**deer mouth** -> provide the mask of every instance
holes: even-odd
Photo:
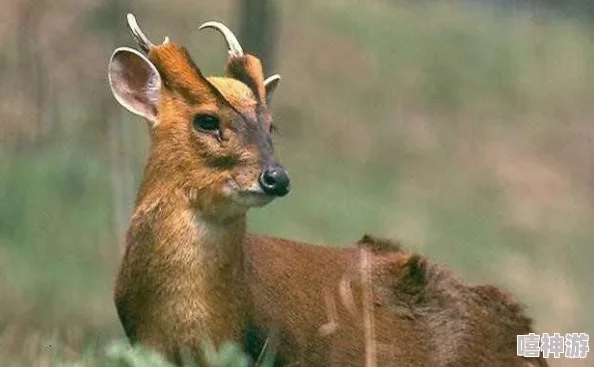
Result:
[[[226,186],[226,192],[231,200],[237,205],[248,208],[251,207],[259,207],[264,206],[271,202],[275,197],[264,192],[257,182],[246,188],[240,188],[238,184],[234,180],[230,180]]]

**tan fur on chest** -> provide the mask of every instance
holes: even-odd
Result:
[[[147,213],[140,211],[134,216],[128,238],[129,244],[122,265],[116,289],[116,302],[120,314],[124,314],[124,319],[130,320],[131,331],[138,340],[149,340],[146,344],[153,345],[167,354],[176,353],[171,351],[186,348],[192,350],[192,354],[199,354],[200,343],[207,338],[218,344],[228,340],[240,340],[242,333],[246,310],[245,296],[246,288],[243,273],[243,253],[240,241],[233,235],[233,231],[222,231],[219,226],[197,217],[190,209],[180,210],[170,210],[165,206],[157,206]],[[232,224],[241,232],[245,224],[241,222]]]

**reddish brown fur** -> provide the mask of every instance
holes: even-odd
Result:
[[[264,86],[262,82],[264,78],[260,61],[256,58],[250,55],[247,55],[243,57],[236,57],[230,58],[226,68],[226,74],[231,78],[241,81],[253,90],[257,99],[261,104],[265,105],[265,98],[266,98]]]
[[[119,316],[130,340],[155,348],[178,364],[184,351],[200,359],[201,341],[208,336],[217,346],[226,341],[243,341],[249,333],[246,348],[255,358],[265,337],[271,336],[270,344],[278,348],[279,362],[302,366],[364,366],[366,358],[374,358],[378,366],[547,366],[543,359],[516,358],[516,335],[531,332],[531,321],[512,298],[494,287],[465,285],[456,276],[418,255],[406,252],[399,245],[367,236],[356,244],[339,249],[315,246],[277,238],[245,234],[247,208],[237,207],[224,192],[225,181],[231,178],[244,187],[254,180],[259,171],[263,153],[244,141],[234,122],[241,116],[269,127],[271,120],[266,108],[261,67],[254,57],[231,61],[227,70],[231,78],[204,78],[183,48],[171,43],[156,47],[148,54],[164,81],[158,112],[158,123],[151,133],[150,154],[127,236],[127,246],[115,289],[115,300]],[[205,111],[216,113],[226,130],[221,141],[195,134],[188,123],[194,114]],[[362,301],[365,294],[370,295],[374,329],[371,341]],[[364,288],[361,260],[370,258],[369,274],[371,289]]]
[[[362,251],[370,251],[372,255],[373,304],[378,366],[547,366],[544,359],[526,359],[516,356],[516,335],[531,333],[531,320],[525,316],[521,306],[505,293],[492,286],[470,286],[463,283],[454,275],[437,264],[433,264],[417,254],[407,253],[395,245],[390,248],[388,242],[366,237],[355,246],[348,246],[341,249],[319,247],[276,238],[248,235],[249,260],[249,282],[254,304],[255,323],[266,330],[278,330],[281,354],[288,362],[298,361],[307,366],[363,366],[365,353],[364,324],[362,318],[360,261]],[[330,317],[324,295],[331,295],[336,311],[335,317]],[[332,322],[336,325],[327,334],[321,331],[320,326]]]

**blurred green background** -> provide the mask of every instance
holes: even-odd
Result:
[[[121,109],[108,90],[106,70],[109,54],[118,46],[134,45],[125,25],[125,13],[132,10],[149,37],[158,42],[165,36],[188,47],[205,74],[222,74],[226,55],[224,43],[214,32],[198,32],[198,24],[208,20],[224,21],[249,41],[245,46],[265,59],[268,75],[277,72],[284,76],[272,106],[280,132],[274,137],[279,157],[291,173],[293,190],[288,197],[250,213],[250,230],[322,244],[346,244],[366,233],[401,239],[412,249],[449,266],[469,282],[488,282],[509,290],[523,302],[536,320],[536,333],[594,332],[594,42],[594,7],[589,1],[497,1],[270,0],[265,15],[249,11],[262,7],[263,1],[53,0],[0,0],[0,310],[0,365],[53,366],[62,361],[92,363],[88,356],[123,336],[110,295],[123,247],[123,236],[145,160],[148,137],[145,122]],[[592,352],[587,360],[549,360],[552,366],[594,366]]]

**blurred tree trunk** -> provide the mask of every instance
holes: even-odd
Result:
[[[102,122],[107,124],[108,134],[110,144],[109,151],[114,219],[113,217],[114,236],[118,244],[123,244],[123,237],[126,229],[130,211],[134,198],[134,189],[133,165],[131,151],[132,144],[131,131],[121,120],[121,110],[112,97],[108,90],[102,104]],[[127,35],[125,14],[131,10],[129,0],[110,0],[105,5],[105,26],[108,30],[111,49],[114,49],[120,45],[125,44]]]
[[[20,114],[22,125],[28,126],[27,132],[22,136],[17,136],[17,143],[25,143],[29,148],[32,141],[35,145],[45,141],[49,133],[56,133],[57,121],[46,118],[53,115],[46,110],[46,98],[50,95],[47,88],[48,73],[38,39],[39,27],[44,10],[42,4],[35,6],[33,0],[25,0],[18,3],[18,32],[16,32],[16,39],[17,53],[19,61],[18,72],[21,76],[21,80],[25,81],[22,86],[24,103],[27,107],[28,113],[24,111]]]
[[[275,48],[278,38],[278,14],[277,5],[274,0],[238,0],[240,32],[239,37],[245,51],[254,55],[260,58],[262,62],[266,76],[272,74],[275,66],[274,62]]]

